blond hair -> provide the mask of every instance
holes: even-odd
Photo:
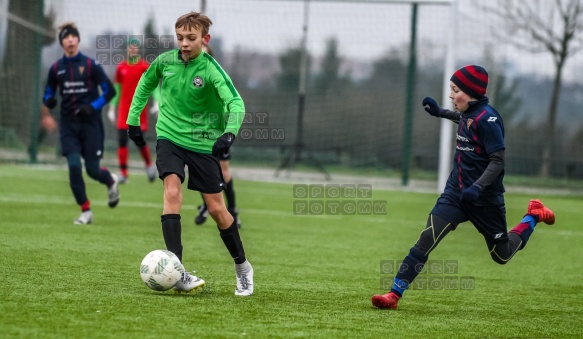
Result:
[[[189,30],[200,29],[203,35],[208,34],[210,26],[212,25],[212,21],[206,15],[196,12],[192,11],[183,15],[178,18],[175,25],[175,29],[179,28],[184,27]]]

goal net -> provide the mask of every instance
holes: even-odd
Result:
[[[441,121],[427,115],[420,104],[423,97],[432,96],[444,106],[444,71],[451,25],[451,8],[447,1],[421,1],[414,16],[412,1],[351,1],[253,0],[173,1],[162,4],[154,0],[85,2],[68,0],[20,1],[0,0],[0,57],[2,61],[0,71],[0,108],[0,148],[2,159],[28,161],[30,147],[35,145],[40,161],[62,161],[58,154],[58,134],[38,129],[39,103],[45,83],[49,66],[63,54],[57,40],[51,40],[42,19],[54,14],[54,27],[65,21],[76,21],[81,35],[80,51],[91,57],[119,52],[119,46],[99,47],[98,37],[127,39],[132,36],[174,37],[175,18],[191,10],[203,10],[213,21],[210,44],[217,60],[230,76],[244,100],[248,115],[233,149],[233,164],[255,164],[274,167],[283,166],[288,155],[301,147],[301,158],[296,165],[309,167],[309,160],[314,159],[329,169],[355,170],[363,174],[369,170],[399,176],[405,161],[409,161],[409,168],[417,178],[437,179]],[[527,120],[524,106],[532,81],[517,66],[516,59],[545,72],[537,77],[541,82],[551,82],[553,65],[547,60],[541,63],[528,54],[519,54],[494,39],[486,26],[494,19],[485,17],[476,18],[471,7],[463,7],[460,12],[455,51],[455,69],[469,63],[484,64],[490,73],[489,97],[505,119],[507,136],[507,173],[519,175],[537,175],[542,140],[536,132],[544,123],[550,90],[538,92],[547,97],[526,106],[535,112],[537,118]],[[557,177],[583,177],[583,150],[580,144],[582,119],[574,118],[566,122],[567,131],[559,137],[560,153],[551,173]],[[105,117],[107,108],[103,110],[106,139],[105,161],[116,164],[117,133]],[[99,60],[112,80],[117,60],[112,57]],[[581,82],[574,80],[563,87],[572,93],[581,88]],[[414,59],[411,59],[412,21],[416,19]],[[582,101],[580,96],[562,105],[567,111]],[[147,138],[151,145],[155,138],[153,118]],[[304,51],[306,56],[305,73],[300,70]],[[42,4],[41,8],[28,9],[33,2]],[[300,90],[300,81],[305,81],[304,91]],[[58,118],[58,108],[51,113]],[[571,70],[581,69],[576,63]],[[413,105],[409,112],[408,101]]]

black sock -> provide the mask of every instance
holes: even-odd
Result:
[[[421,251],[414,247],[412,247],[408,255],[404,259],[400,266],[395,278],[393,288],[390,290],[393,292],[398,294],[396,295],[402,296],[403,293],[416,278],[423,268],[428,259],[428,256],[424,255]]]
[[[246,260],[243,246],[235,220],[232,225],[228,228],[224,230],[219,227],[220,235],[231,256],[234,260],[235,264],[243,264]]]
[[[164,239],[167,249],[175,254],[179,259],[182,263],[182,251],[183,247],[181,241],[181,218],[180,214],[166,214],[161,216],[162,228]]]
[[[235,210],[236,207],[235,194],[233,186],[233,179],[230,179],[232,180],[225,184],[225,194],[227,202],[227,206],[229,210]]]

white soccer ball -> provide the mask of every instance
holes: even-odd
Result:
[[[147,287],[157,291],[165,291],[170,289],[175,286],[180,279],[184,268],[177,256],[172,252],[165,250],[154,250],[146,255],[141,263],[140,270],[141,278]]]

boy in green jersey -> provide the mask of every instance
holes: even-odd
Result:
[[[174,253],[182,260],[182,252],[180,210],[182,205],[182,184],[186,176],[183,167],[188,166],[188,189],[200,191],[203,195],[210,214],[217,224],[222,239],[235,263],[237,284],[235,295],[248,296],[253,294],[253,268],[246,259],[242,242],[234,218],[226,208],[222,192],[224,185],[218,155],[227,151],[233,143],[244,118],[244,103],[228,76],[214,58],[203,51],[202,46],[210,41],[209,28],[213,22],[206,16],[196,12],[190,12],[176,19],[175,30],[179,48],[164,53],[157,57],[140,79],[132,101],[127,121],[129,137],[139,146],[145,143],[139,124],[139,117],[150,95],[162,79],[158,120],[156,125],[157,141],[156,152],[157,156],[156,165],[164,186],[164,204],[161,219],[164,239],[168,250]],[[184,271],[182,278],[173,289],[187,292],[204,285],[204,281]]]

